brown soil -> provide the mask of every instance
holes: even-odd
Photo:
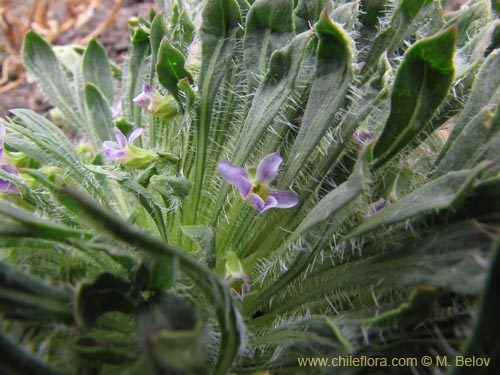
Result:
[[[127,50],[130,36],[127,30],[127,20],[132,17],[142,16],[146,18],[149,12],[154,6],[154,0],[123,0],[122,5],[118,11],[113,22],[106,27],[103,32],[96,37],[105,47],[110,58],[117,63],[122,62]],[[33,83],[28,82],[25,74],[22,74],[22,83],[16,87],[0,94],[0,118],[8,115],[10,109],[21,108],[29,108],[43,114],[52,106],[37,86]],[[87,36],[101,24],[111,12],[116,0],[93,0],[98,6],[92,11],[92,16],[87,23],[81,26],[75,26],[58,35],[52,44],[62,45],[72,44]],[[75,1],[85,2],[84,0],[52,0],[50,8],[46,14],[48,19],[60,21],[68,17],[65,6],[68,2]],[[3,64],[9,55],[6,51],[0,51],[0,63],[2,63],[2,71],[10,65],[9,82],[15,81],[19,76],[15,64]],[[27,8],[31,7],[34,1],[27,1]],[[26,16],[26,12],[22,13],[18,10],[20,16]],[[17,36],[19,45],[22,36]],[[92,2],[92,0],[85,0],[86,4]],[[0,7],[4,2],[0,0]]]

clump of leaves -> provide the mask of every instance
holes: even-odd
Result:
[[[498,282],[500,98],[498,1],[473,0],[456,12],[444,14],[445,1],[426,1],[206,0],[202,5],[180,1],[157,1],[166,12],[152,12],[149,19],[134,20],[128,59],[120,70],[110,64],[101,45],[93,39],[83,53],[66,46],[55,50],[33,31],[26,35],[23,50],[25,66],[57,108],[57,120],[66,127],[64,132],[45,117],[26,110],[14,110],[3,126],[0,209],[2,349],[7,352],[0,365],[4,372],[62,374],[258,373],[362,373],[367,367],[332,367],[309,359],[347,356],[388,358],[462,355],[490,357],[489,371],[499,363],[495,339],[500,329],[495,314],[500,303],[494,289]],[[426,370],[419,361],[417,367],[386,367],[382,373],[409,373]],[[429,371],[459,374],[467,370],[434,362]],[[113,89],[119,81],[121,96]]]

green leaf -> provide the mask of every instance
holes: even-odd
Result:
[[[15,290],[32,294],[66,303],[70,302],[70,294],[65,291],[46,282],[30,275],[26,272],[23,272],[3,262],[0,262],[0,286],[11,290]]]
[[[436,163],[439,164],[441,159],[445,156],[449,149],[456,141],[463,132],[468,123],[486,106],[498,104],[498,99],[500,96],[500,75],[496,73],[500,70],[500,50],[496,50],[489,55],[482,65],[473,86],[466,105],[456,120],[451,133],[445,145],[442,149]]]
[[[134,286],[138,287],[140,290],[153,291],[160,291],[170,289],[175,285],[177,274],[178,263],[175,258],[163,257],[158,256],[152,257],[148,255],[145,255],[142,260],[135,275]]]
[[[374,148],[375,166],[377,167],[387,162],[413,140],[424,129],[431,119],[442,101],[446,98],[453,79],[454,71],[453,60],[456,38],[456,28],[453,26],[432,37],[418,41],[405,53],[403,61],[398,69],[391,98],[391,111],[383,131]]]
[[[74,324],[73,312],[67,301],[63,302],[58,300],[50,299],[45,296],[41,296],[30,293],[13,290],[9,288],[0,287],[0,311],[4,319],[9,319],[33,321],[46,322],[58,322],[66,324]]]
[[[133,346],[129,344],[120,342],[113,343],[108,341],[102,341],[89,337],[82,337],[77,339],[75,343],[70,347],[77,354],[78,358],[87,363],[107,363],[117,365],[123,365],[126,363],[131,363],[138,360],[139,354],[135,344]]]
[[[90,83],[86,83],[84,88],[87,116],[89,123],[85,125],[89,130],[91,137],[94,141],[94,147],[99,150],[104,141],[114,139],[114,135],[113,131],[114,125],[111,111],[110,104],[98,87]]]
[[[287,286],[288,294],[282,287],[280,299],[274,297],[271,311],[265,313],[260,324],[272,322],[278,317],[303,305],[313,305],[317,301],[322,301],[327,306],[332,303],[342,306],[342,301],[351,296],[349,305],[340,315],[348,319],[349,311],[363,310],[370,315],[361,314],[361,318],[354,325],[364,324],[369,316],[376,316],[377,310],[370,313],[366,309],[366,302],[359,298],[360,290],[369,290],[366,301],[371,300],[378,291],[382,293],[388,286],[392,291],[395,286],[414,287],[418,285],[469,295],[478,295],[483,288],[484,276],[484,266],[476,261],[487,254],[492,242],[474,222],[460,222],[419,234],[423,237],[418,239],[411,235],[394,243],[387,237],[377,237],[372,244],[364,242],[363,249],[363,258],[359,260],[351,259],[347,262],[338,264],[332,267],[331,259],[327,259],[321,264],[316,264],[314,270],[307,277]],[[416,319],[418,315],[409,314],[405,318]],[[347,290],[353,290],[355,294],[350,294]],[[328,296],[328,301],[324,300],[324,295]],[[425,297],[423,302],[431,302]],[[300,287],[300,294],[295,293]],[[375,255],[373,247],[377,248]]]
[[[151,86],[153,83],[154,74],[158,60],[159,51],[161,43],[164,37],[169,37],[169,35],[165,21],[164,13],[159,12],[154,18],[151,24],[150,36],[151,52],[151,76],[149,82]]]
[[[427,16],[436,17],[443,17],[438,13],[436,13],[435,4],[434,0],[424,0],[420,1],[408,0],[400,0],[393,12],[389,25],[374,38],[370,42],[370,49],[365,59],[365,65],[363,70],[366,74],[373,69],[379,58],[385,50],[391,58],[396,49],[402,44],[404,40],[413,34],[417,30],[421,23]],[[375,14],[379,14],[380,10],[376,10]]]
[[[215,231],[210,226],[196,225],[192,226],[187,226],[181,227],[182,233],[187,237],[198,244],[198,248],[202,253],[207,265],[211,269],[215,269],[216,261]]]
[[[93,280],[80,283],[74,297],[74,303],[75,319],[79,327],[83,328],[92,326],[100,315],[110,311],[119,311],[125,313],[131,313],[135,311],[137,307],[137,302],[130,297],[129,294],[131,287],[130,283],[110,273],[102,273]]]
[[[150,45],[149,40],[131,45],[126,63],[123,69],[122,84],[123,95],[122,96],[122,106],[125,119],[129,122],[136,124],[141,124],[141,107],[133,103],[133,99],[142,91],[143,79],[147,66],[148,58],[150,51]]]
[[[302,33],[295,37],[288,45],[272,54],[269,64],[269,68],[256,93],[235,147],[235,152],[233,156],[233,162],[237,165],[243,165],[250,154],[254,150],[256,145],[275,118],[286,101],[297,89],[299,73],[302,67],[302,63],[307,53],[307,46],[310,41],[311,34],[307,33]]]
[[[295,30],[297,33],[305,31],[310,29],[311,25],[314,25],[318,19],[322,11],[328,6],[332,6],[332,0],[299,0],[297,5],[294,10],[294,18]]]
[[[468,6],[450,14],[444,27],[446,28],[452,25],[457,26],[457,45],[460,47],[469,42],[471,38],[481,27],[477,26],[478,22],[482,26],[485,20],[489,20],[491,8],[487,1],[478,1],[474,2],[471,2]]]
[[[187,77],[192,83],[192,76],[184,67],[185,59],[182,53],[178,49],[174,47],[166,37],[164,37],[161,42],[158,54],[158,60],[156,66],[156,70],[159,82],[175,97],[177,101],[181,102],[179,94],[178,81]]]
[[[2,354],[2,361],[0,367],[2,370],[7,371],[12,374],[21,375],[43,374],[46,375],[68,375],[70,374],[61,370],[55,369],[22,348],[14,341],[2,332],[0,332],[0,350]]]
[[[237,45],[236,40],[242,32],[241,28],[242,20],[238,3],[234,0],[210,0],[205,3],[202,15],[202,23],[200,29],[202,48],[202,63],[199,81],[199,103],[197,109],[198,118],[195,137],[196,153],[194,167],[194,184],[184,223],[189,225],[194,223],[194,216],[197,212],[204,178],[204,171],[207,160],[207,150],[214,105],[219,90],[224,78],[233,65],[233,59]]]
[[[78,129],[82,122],[82,115],[78,112],[76,103],[65,75],[50,45],[41,37],[33,31],[29,31],[25,36],[23,47],[23,62],[26,69],[37,81],[45,93],[61,111],[68,121],[72,129]]]
[[[258,83],[267,70],[270,56],[276,50],[281,48],[286,45],[293,36],[294,32],[294,24],[292,15],[293,9],[293,0],[257,0],[249,10],[246,21],[246,28],[244,40],[244,59],[247,73],[248,91],[252,91],[258,84]]]
[[[88,45],[83,56],[83,63],[82,67],[83,71],[83,76],[85,83],[92,83],[101,91],[109,103],[113,104],[113,87],[111,67],[104,47],[94,38],[93,38]]]
[[[148,366],[152,374],[181,373],[191,374],[200,373],[201,369],[207,367],[207,336],[193,308],[183,297],[170,293],[160,292],[141,305],[137,319],[137,326],[139,342]]]
[[[319,41],[317,49],[317,57],[316,70],[309,97],[302,120],[302,124],[289,155],[289,163],[285,169],[285,173],[280,183],[280,187],[286,187],[290,185],[320,141],[326,130],[334,121],[340,106],[344,103],[345,97],[353,76],[351,64],[351,58],[352,52],[350,47],[352,40],[338,25],[331,21],[325,7],[315,28]]]
[[[187,52],[187,48],[192,42],[194,38],[195,34],[195,27],[191,20],[189,15],[182,1],[180,1],[174,5],[173,9],[171,22],[172,28],[171,34],[173,39],[182,52],[185,53]]]
[[[361,12],[359,18],[364,27],[373,30],[375,30],[384,14],[384,9],[387,5],[387,0],[361,0],[360,3]]]
[[[500,297],[498,293],[498,287],[500,284],[500,241],[496,240],[490,261],[487,279],[484,290],[481,297],[481,301],[478,314],[472,334],[467,343],[461,355],[467,358],[471,358],[474,356],[485,358],[492,362],[489,367],[491,369],[497,368],[500,358],[500,353],[498,343],[498,338],[500,334],[500,326],[498,318],[498,312],[500,308]],[[463,375],[467,374],[466,367],[455,366],[451,371],[451,375]]]
[[[384,208],[380,211],[369,217],[350,234],[351,237],[357,236],[407,219],[416,218],[431,212],[453,208],[464,199],[465,195],[469,192],[475,179],[487,168],[491,166],[490,162],[485,162],[472,169],[455,172],[451,172],[437,179],[426,184],[392,204]]]
[[[465,127],[460,135],[459,134],[442,159],[432,176],[440,176],[450,171],[468,168],[472,167],[482,160],[487,160],[496,161],[500,157],[497,147],[500,141],[500,106],[497,106],[497,111],[494,116],[487,107],[482,109]]]
[[[42,238],[63,239],[70,237],[74,237],[78,238],[83,236],[87,233],[81,230],[61,225],[45,220],[41,219],[37,216],[25,210],[1,200],[0,201],[0,215],[2,215],[10,218],[21,224],[27,236],[32,235],[38,236]]]

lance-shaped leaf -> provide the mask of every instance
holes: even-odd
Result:
[[[87,233],[78,229],[72,228],[42,219],[27,211],[0,199],[0,215],[10,218],[19,224],[26,233],[27,236],[33,235],[40,236],[41,238],[64,239],[71,237],[82,237]]]
[[[198,244],[198,248],[203,254],[208,267],[211,269],[214,269],[216,264],[216,257],[215,234],[214,229],[208,226],[198,225],[194,225],[192,226],[187,226],[181,227],[182,233],[187,237]]]
[[[430,12],[435,11],[436,2],[429,0],[413,1],[415,0],[400,0],[395,8],[389,25],[374,38],[370,44],[370,49],[365,59],[364,72],[369,72],[375,65],[379,59],[380,55],[386,51],[391,57],[394,51],[402,42],[416,31],[420,25],[420,23]],[[370,17],[378,16],[382,10],[378,9]]]
[[[249,91],[258,84],[260,77],[264,75],[267,70],[268,62],[272,52],[283,47],[293,36],[294,26],[292,14],[293,10],[293,0],[257,0],[250,9],[247,16],[245,37],[244,40],[244,53],[245,65],[247,69],[247,78],[249,85]]]
[[[199,82],[200,99],[198,110],[198,122],[196,132],[196,150],[194,178],[194,185],[186,222],[192,224],[197,210],[204,178],[204,172],[207,156],[207,148],[214,105],[220,85],[233,64],[233,59],[236,49],[237,39],[241,33],[242,18],[238,3],[234,0],[210,0],[205,3],[202,15],[202,24],[200,30],[202,46],[202,63]]]
[[[500,50],[494,50],[484,62],[478,74],[466,105],[456,120],[451,133],[438,158],[437,163],[441,160],[463,132],[466,127],[483,108],[488,105],[496,105],[500,96],[500,74],[497,73],[500,69]]]
[[[192,81],[192,76],[184,67],[185,59],[181,51],[174,47],[166,37],[163,37],[162,41],[161,41],[158,53],[158,59],[156,65],[156,71],[158,75],[158,79],[161,84],[175,97],[177,101],[180,101],[178,83],[180,79],[188,78],[191,83]]]
[[[34,374],[57,375],[69,375],[69,373],[61,370],[56,369],[48,365],[43,361],[33,355],[22,348],[13,340],[2,332],[0,332],[0,351],[2,354],[2,361],[0,366],[5,373],[16,374]]]
[[[297,33],[305,31],[309,29],[311,25],[315,24],[319,17],[322,11],[328,6],[332,4],[331,0],[299,0],[294,10],[294,17],[295,29]]]
[[[143,83],[142,78],[148,65],[148,57],[150,50],[150,43],[148,39],[139,43],[132,44],[128,54],[128,63],[123,70],[122,81],[122,86],[124,94],[122,97],[122,104],[123,114],[127,121],[136,124],[141,124],[141,115],[142,111],[140,107],[133,103],[133,99],[141,92]]]
[[[500,158],[498,151],[498,145],[500,137],[500,105],[495,115],[492,114],[487,107],[482,110],[469,122],[451,145],[447,152],[441,160],[433,176],[440,176],[447,172],[461,169],[470,168],[482,160],[490,160],[494,161]]]
[[[109,103],[113,104],[113,86],[111,69],[109,61],[104,48],[96,39],[92,39],[88,45],[83,56],[83,76],[85,83],[93,83],[103,94]]]
[[[67,304],[70,300],[70,294],[65,291],[31,275],[25,272],[23,272],[4,262],[0,262],[0,287],[4,287],[10,290],[17,290],[23,292],[34,294],[38,296],[59,301]]]
[[[317,51],[317,61],[315,75],[302,123],[289,157],[289,162],[284,176],[281,181],[282,186],[288,186],[299,172],[309,156],[314,150],[329,125],[333,122],[339,108],[344,101],[347,90],[352,79],[351,56],[352,52],[350,48],[351,41],[349,36],[335,23],[328,17],[328,8],[325,8],[315,26],[315,30],[319,40]]]
[[[438,107],[447,95],[453,79],[454,73],[453,57],[455,49],[456,35],[456,27],[452,26],[446,30],[432,37],[418,41],[407,51],[397,73],[391,98],[391,111],[383,131],[374,148],[375,166],[380,166],[392,158],[407,145],[414,140],[416,135],[422,131],[432,118]]]
[[[96,148],[99,149],[103,142],[114,138],[113,128],[115,127],[112,118],[112,114],[109,101],[99,88],[91,83],[89,83],[84,86],[85,99],[88,122],[85,126],[89,128],[89,134],[88,134],[93,141]]]
[[[41,37],[33,31],[29,31],[25,37],[23,47],[23,60],[26,70],[34,77],[45,93],[61,111],[68,121],[68,123],[73,129],[77,129],[81,123],[82,116],[76,111],[77,105],[70,89],[69,83],[50,45]]]
[[[471,358],[474,356],[483,357],[492,363],[490,368],[495,369],[500,360],[500,354],[498,344],[498,338],[500,334],[500,323],[498,319],[498,312],[500,308],[500,296],[498,292],[498,287],[500,284],[500,241],[496,241],[491,259],[485,288],[482,294],[481,302],[473,333],[468,342],[462,354],[465,358]],[[468,373],[463,367],[455,367],[451,372],[452,375],[464,375]]]
[[[469,192],[476,177],[487,168],[491,166],[491,162],[484,162],[473,169],[455,172],[451,172],[435,180],[424,185],[413,192],[407,195],[395,203],[386,207],[368,218],[351,233],[350,236],[358,236],[382,227],[412,218],[416,218],[424,214],[454,207],[456,205],[465,198],[465,195]]]

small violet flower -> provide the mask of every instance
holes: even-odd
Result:
[[[250,292],[251,288],[250,282],[250,278],[244,274],[243,268],[240,261],[238,257],[234,252],[231,251],[226,254],[226,274],[223,281],[240,300],[243,301],[245,297],[245,294]]]
[[[0,177],[0,193],[4,193],[15,194],[19,192],[18,188],[15,184],[8,180],[4,179]],[[18,176],[19,174],[18,170],[13,165],[9,164],[0,163],[0,169],[3,171],[15,176]]]
[[[125,136],[118,128],[115,128],[115,132],[116,142],[112,141],[105,141],[102,146],[104,153],[108,159],[118,161],[124,165],[134,168],[142,169],[150,165],[154,161],[156,160],[156,155],[148,150],[142,149],[132,145],[135,139],[139,137],[143,132],[143,128],[137,128],[129,135],[128,140]]]
[[[278,169],[283,160],[279,154],[276,152],[264,157],[260,162],[254,173],[253,170],[248,171],[227,161],[222,161],[218,163],[219,173],[228,183],[237,187],[242,197],[248,201],[255,209],[261,213],[271,208],[287,208],[294,207],[298,202],[298,198],[297,194],[291,191],[280,191],[272,190],[268,185],[274,180],[278,173]]]
[[[1,160],[4,159],[3,139],[2,138],[6,133],[4,125],[0,122],[0,169],[5,172],[17,176],[19,175],[17,168],[11,164],[2,163]],[[18,193],[19,191],[16,185],[10,181],[2,178],[0,178],[0,193]]]
[[[168,119],[174,116],[179,113],[179,108],[174,98],[170,95],[164,96],[155,91],[146,83],[144,83],[142,88],[142,92],[137,96],[133,100],[133,102],[152,114],[163,118]]]

